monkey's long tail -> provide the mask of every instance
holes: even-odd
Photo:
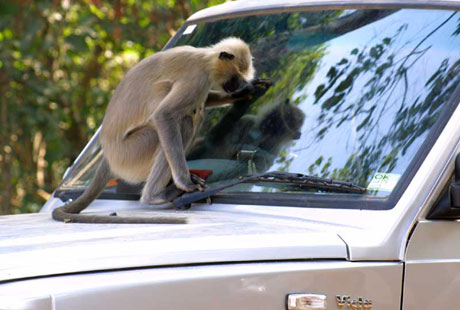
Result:
[[[52,215],[53,219],[59,221],[77,223],[119,223],[132,224],[137,223],[170,224],[182,224],[186,223],[186,218],[166,217],[124,217],[96,215],[82,214],[78,214],[82,211],[93,201],[95,200],[104,189],[111,176],[110,168],[105,158],[104,157],[98,168],[93,179],[90,184],[85,190],[81,196],[68,204],[53,210]]]

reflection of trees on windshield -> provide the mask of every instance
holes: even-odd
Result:
[[[424,84],[426,90],[409,94],[413,78],[409,79],[410,74],[415,75],[416,71],[410,71],[432,46],[423,43],[457,14],[453,13],[435,27],[412,48],[406,50],[407,46],[397,49],[393,45],[407,28],[407,24],[402,25],[392,37],[386,37],[371,47],[353,49],[348,58],[343,58],[329,69],[325,83],[318,86],[314,92],[315,99],[314,104],[322,107],[316,123],[321,124],[316,133],[316,139],[321,141],[331,128],[338,128],[347,122],[355,122],[355,129],[360,146],[355,153],[351,154],[343,168],[330,170],[331,158],[319,157],[309,168],[310,173],[342,179],[346,179],[365,184],[375,171],[390,172],[394,169],[400,156],[405,154],[416,139],[426,133],[437,119],[443,106],[450,98],[458,83],[460,70],[460,61],[453,62],[446,57],[437,70]],[[389,119],[391,126],[381,131],[386,133],[382,136],[380,131],[385,124],[385,116],[391,109],[395,119]],[[353,92],[353,88],[359,88],[357,97]]]
[[[220,40],[225,32],[227,36],[234,33],[251,44],[252,51],[255,58],[258,75],[262,77],[269,77],[274,80],[274,84],[264,97],[254,103],[239,103],[228,109],[216,109],[209,111],[201,131],[201,137],[189,157],[190,159],[203,158],[235,158],[235,148],[247,143],[250,139],[243,137],[237,140],[228,138],[261,131],[255,120],[248,123],[247,119],[263,119],[269,110],[273,111],[279,108],[286,99],[293,98],[296,91],[310,82],[324,54],[323,42],[382,18],[394,12],[390,10],[361,10],[348,12],[340,11],[321,11],[259,16],[214,22],[198,29],[192,37],[177,44],[190,44],[196,46],[205,46],[212,42]],[[286,139],[286,135],[274,135],[271,141],[274,145],[269,153],[271,159],[259,167],[261,171],[268,168],[276,157],[276,163],[285,165],[283,170],[288,170],[291,159],[287,150],[292,144]],[[296,106],[305,98],[299,95],[290,105]],[[296,113],[300,115],[303,123],[304,113],[298,108]],[[232,144],[231,151],[222,145]],[[298,123],[286,127],[296,128]],[[327,31],[328,35],[324,37],[323,32]],[[252,146],[261,146],[254,142]],[[280,118],[280,123],[285,122]]]
[[[252,102],[240,102],[230,107],[209,110],[192,153],[189,159],[212,158],[236,160],[240,151],[251,150],[266,158],[262,161],[251,155],[258,171],[269,169],[300,172],[351,181],[365,186],[375,172],[388,172],[402,174],[412,160],[458,84],[460,67],[458,58],[449,49],[445,33],[449,30],[453,40],[457,39],[460,27],[452,24],[456,17],[457,12],[414,10],[332,10],[289,13],[244,17],[199,24],[192,35],[181,37],[177,45],[189,44],[197,46],[207,46],[227,36],[237,36],[250,43],[258,76],[271,78],[274,84],[265,95]],[[270,113],[280,109],[287,100],[294,114],[302,115],[301,139],[273,134],[269,140],[273,147],[256,139],[265,132],[261,129],[261,123]],[[271,119],[278,123],[287,123],[282,118]],[[298,121],[292,128],[298,129]]]
[[[258,38],[252,37],[248,37],[248,42],[252,42],[253,50],[253,54],[258,63],[258,70],[267,74],[276,73],[279,69],[284,57],[296,50],[305,52],[310,47],[315,47],[310,50],[310,53],[316,53],[316,50],[321,47],[321,44],[346,33],[383,18],[395,12],[394,10],[359,10],[348,13],[344,10],[338,10],[334,11],[323,11],[286,14],[280,14],[281,22],[269,22],[267,17],[263,17],[265,21],[258,22],[257,18],[252,18],[253,24],[253,28],[258,34]],[[272,28],[279,26],[278,30],[270,28],[266,29],[270,24]],[[261,37],[262,33],[268,34]],[[278,17],[270,16],[270,19]],[[261,33],[260,29],[266,30]]]
[[[274,84],[262,97],[254,96],[253,102],[238,102],[233,105],[206,110],[207,115],[188,158],[193,169],[213,169],[210,183],[252,171],[277,170],[304,173],[348,181],[365,186],[376,171],[402,175],[407,169],[447,105],[460,81],[460,20],[457,13],[446,10],[355,10],[351,9],[284,13],[242,17],[199,23],[193,31],[178,38],[175,45],[209,46],[228,36],[237,36],[249,43],[254,56],[257,77],[273,79]],[[71,185],[85,184],[92,174],[90,170],[77,167],[72,180]],[[97,150],[93,148],[94,153],[82,158],[82,168],[91,165]],[[262,191],[278,191],[283,189],[269,185]],[[389,193],[373,193],[383,196]]]

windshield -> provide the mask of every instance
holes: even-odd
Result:
[[[367,188],[365,195],[336,192],[287,184],[271,183],[242,184],[226,189],[227,192],[250,193],[266,194],[277,193],[288,199],[297,195],[323,197],[332,196],[365,196],[367,201],[387,199],[413,172],[416,163],[433,142],[429,138],[448,118],[447,112],[452,105],[452,96],[460,78],[460,38],[459,13],[450,11],[409,9],[391,10],[351,10],[343,9],[282,13],[241,17],[185,25],[168,46],[191,45],[196,47],[209,46],[228,36],[239,37],[250,44],[257,77],[272,79],[273,85],[267,93],[253,102],[209,109],[187,159],[190,169],[205,170],[209,173],[208,184],[222,182],[255,172],[274,171],[294,172],[345,181]],[[94,140],[77,161],[60,186],[60,190],[75,189],[86,185],[92,177],[98,153],[97,144]]]

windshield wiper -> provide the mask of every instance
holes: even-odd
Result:
[[[367,189],[349,182],[342,181],[326,178],[306,175],[299,173],[295,173],[272,171],[273,172],[258,173],[245,176],[211,188],[208,188],[201,192],[186,193],[179,197],[173,200],[173,205],[177,208],[185,208],[192,203],[198,201],[208,198],[225,189],[242,183],[259,183],[264,182],[275,183],[292,184],[304,187],[322,189],[335,191],[361,194],[366,193]]]

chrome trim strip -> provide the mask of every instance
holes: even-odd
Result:
[[[396,0],[382,1],[338,1],[334,0],[324,1],[301,1],[288,3],[284,2],[280,2],[273,4],[266,4],[263,0],[261,5],[248,6],[244,9],[244,5],[237,7],[232,11],[230,6],[230,12],[223,13],[219,13],[219,10],[223,12],[228,4],[224,4],[199,11],[188,18],[186,23],[193,23],[214,21],[223,19],[253,15],[270,14],[285,12],[291,12],[309,9],[309,10],[336,9],[350,8],[357,9],[399,9],[403,8],[426,9],[447,9],[456,10],[460,9],[460,1],[446,1],[400,1]],[[207,11],[211,12],[206,16]]]

